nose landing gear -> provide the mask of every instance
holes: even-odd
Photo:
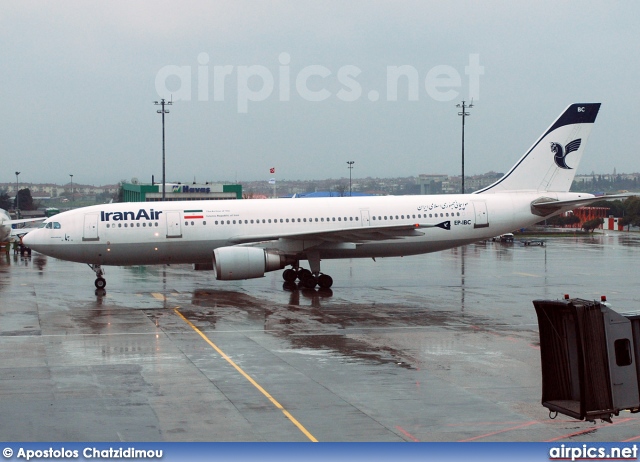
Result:
[[[106,286],[106,280],[103,276],[104,272],[100,265],[89,264],[89,267],[94,271],[96,275],[95,286],[98,289],[104,289]]]

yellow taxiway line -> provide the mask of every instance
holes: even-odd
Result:
[[[301,424],[276,400],[250,376],[245,372],[201,331],[178,310],[176,307],[173,311],[197,333],[224,359],[257,389],[277,408],[312,442],[318,442],[318,440]]]

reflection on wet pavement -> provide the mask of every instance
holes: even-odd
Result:
[[[618,311],[637,310],[639,300],[634,273],[640,250],[640,236],[621,234],[548,239],[544,248],[486,242],[431,255],[395,259],[323,261],[323,268],[335,278],[332,290],[305,289],[283,282],[279,271],[255,280],[220,283],[207,272],[195,272],[187,265],[106,269],[107,290],[93,288],[93,273],[83,265],[63,262],[34,253],[31,258],[14,256],[0,260],[0,360],[5,373],[0,376],[0,411],[8,418],[27,415],[15,428],[0,428],[0,436],[11,441],[20,432],[41,440],[138,439],[142,440],[301,441],[306,440],[257,394],[175,313],[175,309],[267,389],[321,441],[464,441],[543,441],[588,428],[586,423],[548,419],[540,403],[539,349],[533,298],[560,298],[563,294],[594,299],[605,293]],[[581,433],[578,441],[620,440],[637,437],[637,417],[614,426],[596,425],[593,434]],[[80,410],[108,416],[105,424],[80,419]]]

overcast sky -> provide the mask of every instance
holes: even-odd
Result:
[[[599,102],[603,103],[578,173],[640,172],[640,137],[636,135],[639,107],[640,45],[639,2],[475,1],[181,1],[37,2],[4,0],[0,14],[2,95],[0,116],[1,182],[15,182],[15,171],[20,171],[20,183],[69,182],[100,185],[137,177],[143,182],[162,181],[162,123],[154,102],[161,98],[174,99],[166,118],[166,181],[224,181],[339,178],[349,176],[347,161],[354,161],[353,178],[460,173],[461,122],[456,104],[474,98],[470,116],[466,120],[465,173],[506,172],[569,103]]]

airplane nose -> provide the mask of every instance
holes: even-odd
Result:
[[[32,247],[32,246],[35,242],[35,237],[34,235],[36,231],[31,231],[22,238],[22,243],[28,247]]]

